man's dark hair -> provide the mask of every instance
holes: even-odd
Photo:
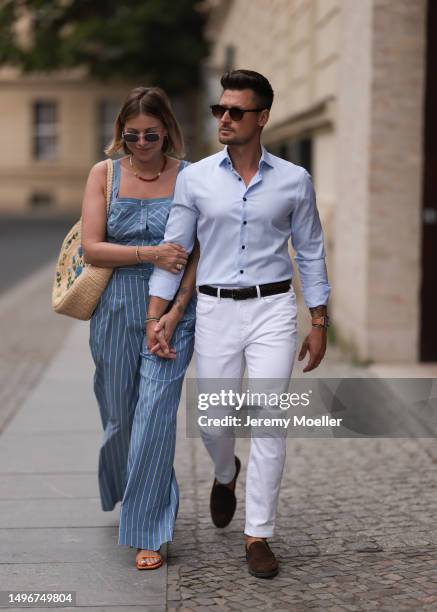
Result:
[[[273,103],[274,93],[272,88],[268,79],[259,73],[254,71],[241,69],[227,72],[221,77],[221,84],[223,89],[236,90],[251,89],[254,93],[258,104],[260,108],[270,109]]]

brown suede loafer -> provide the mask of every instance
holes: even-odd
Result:
[[[250,574],[258,578],[271,578],[277,575],[279,570],[278,563],[273,552],[266,541],[253,541],[246,550],[246,559],[248,563],[248,570]]]
[[[226,485],[218,483],[215,478],[210,495],[210,511],[212,520],[215,526],[219,528],[225,528],[231,521],[235,512],[237,504],[235,493],[229,489]],[[235,456],[236,472],[234,479],[236,485],[237,480],[241,467],[241,461]]]

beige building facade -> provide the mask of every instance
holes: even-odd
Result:
[[[23,75],[13,68],[1,68],[0,73],[0,132],[6,145],[0,150],[0,215],[19,215],[40,214],[52,216],[79,216],[86,181],[91,165],[105,158],[104,149],[112,139],[114,122],[121,105],[131,88],[148,83],[133,83],[101,82],[89,79],[82,70],[40,74]],[[173,100],[174,110],[184,129],[191,159],[196,149],[195,132],[197,100],[195,92]]]
[[[225,69],[242,67],[259,71],[270,79],[275,91],[275,99],[269,123],[264,132],[264,142],[271,151],[307,168],[313,177],[326,238],[328,272],[333,289],[330,307],[337,340],[352,356],[361,361],[414,362],[437,359],[437,334],[433,345],[424,331],[431,323],[428,313],[432,296],[422,290],[430,275],[423,262],[423,218],[424,205],[431,225],[437,217],[423,200],[425,115],[427,60],[427,27],[432,16],[426,0],[275,0],[230,0],[216,3],[209,26],[212,48],[207,70],[210,102],[220,96],[219,77]]]
[[[126,84],[102,84],[86,79],[82,73],[68,72],[45,75],[21,75],[15,69],[3,68],[0,72],[0,127],[5,145],[0,152],[0,214],[27,214],[33,210],[55,215],[79,213],[85,183],[90,167],[97,161],[105,157],[103,149],[111,137],[113,122],[121,103],[129,88]]]

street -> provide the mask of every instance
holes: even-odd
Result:
[[[258,580],[247,573],[243,544],[245,471],[250,440],[237,440],[237,451],[244,467],[237,485],[238,509],[232,524],[222,531],[213,528],[209,515],[209,493],[212,482],[212,466],[200,439],[186,437],[184,395],[179,412],[176,470],[182,496],[174,541],[166,547],[167,564],[155,572],[136,572],[133,549],[117,546],[118,507],[109,514],[101,512],[97,484],[97,462],[101,433],[97,407],[92,391],[93,368],[88,348],[88,324],[51,314],[49,302],[53,262],[1,297],[0,306],[3,345],[1,361],[3,432],[0,438],[1,523],[2,547],[0,571],[3,589],[32,590],[76,590],[78,606],[85,610],[217,611],[274,609],[285,612],[313,610],[327,612],[381,610],[395,612],[437,609],[435,465],[437,461],[434,439],[289,439],[275,536],[270,542],[281,563],[280,575],[272,581]],[[340,361],[333,349],[320,368],[319,376],[367,376],[367,370]],[[303,365],[296,365],[297,376]],[[188,376],[195,375],[191,365]]]
[[[75,220],[70,219],[42,218],[37,217],[33,218],[4,217],[0,218],[0,258],[3,263],[0,276],[0,294],[36,271],[43,265],[57,257],[64,237]]]

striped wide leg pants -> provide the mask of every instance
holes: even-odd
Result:
[[[91,320],[90,348],[96,365],[95,387],[104,433],[99,459],[99,482],[102,510],[112,510],[118,501],[122,501],[120,520],[119,543],[141,548],[158,549],[162,543],[171,540],[178,506],[179,494],[173,466],[176,434],[176,417],[184,376],[193,352],[195,316],[195,297],[193,298],[175,332],[172,343],[177,352],[176,360],[166,361],[147,352],[144,325],[148,296],[148,274],[144,271],[120,267],[114,273]]]

